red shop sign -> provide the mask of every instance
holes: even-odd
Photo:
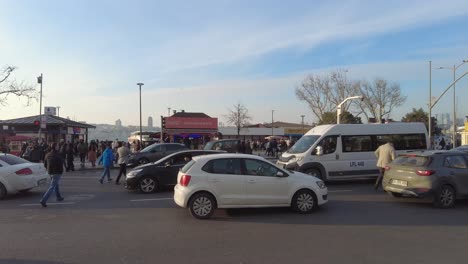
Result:
[[[217,129],[218,127],[218,119],[216,118],[198,118],[178,117],[166,117],[166,128],[168,129],[181,128],[204,129]]]

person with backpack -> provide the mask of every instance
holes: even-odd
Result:
[[[57,202],[58,201],[63,201],[64,199],[59,190],[59,182],[62,176],[63,172],[63,160],[61,156],[58,152],[58,147],[56,143],[52,143],[50,148],[51,148],[50,152],[45,155],[44,161],[44,165],[47,169],[47,171],[51,179],[51,182],[49,187],[42,197],[40,203],[43,207],[47,207],[47,202],[52,192],[55,192]]]

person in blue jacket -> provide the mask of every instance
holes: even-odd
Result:
[[[114,156],[110,143],[108,143],[106,148],[103,153],[100,157],[98,161],[99,165],[102,162],[104,169],[104,170],[99,181],[102,185],[105,177],[107,175],[108,182],[111,182],[112,180],[110,177],[110,168],[113,164],[114,158]]]

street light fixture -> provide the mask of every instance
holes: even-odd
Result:
[[[455,83],[453,86],[453,137],[452,141],[453,143],[453,148],[457,147],[456,146],[457,125],[456,112],[456,94]],[[455,81],[456,77],[456,70],[461,66],[468,62],[468,60],[464,60],[457,66],[458,65],[453,65],[453,67],[439,67],[436,69],[448,69],[453,71],[453,81]]]
[[[140,146],[143,146],[142,135],[142,111],[141,94],[141,86],[145,85],[143,84],[145,83],[137,83],[137,84],[139,87],[139,100],[140,116]]]
[[[351,96],[353,97],[349,97],[342,101],[337,107],[337,124],[341,124],[340,123],[341,107],[346,101],[354,99],[360,99],[362,101],[364,98],[364,96]]]
[[[302,120],[301,125],[302,123],[302,133],[304,136],[304,119],[305,115],[301,115]]]
[[[270,110],[272,111],[272,119],[271,123],[272,137],[274,135],[273,128],[273,116],[274,110]]]

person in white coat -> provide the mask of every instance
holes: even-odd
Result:
[[[393,146],[393,142],[387,141],[387,143],[383,145],[379,146],[375,152],[375,154],[378,160],[377,159],[377,164],[376,164],[379,169],[380,173],[378,178],[377,179],[375,185],[375,189],[378,190],[381,185],[385,170],[385,167],[395,159],[395,150]]]

